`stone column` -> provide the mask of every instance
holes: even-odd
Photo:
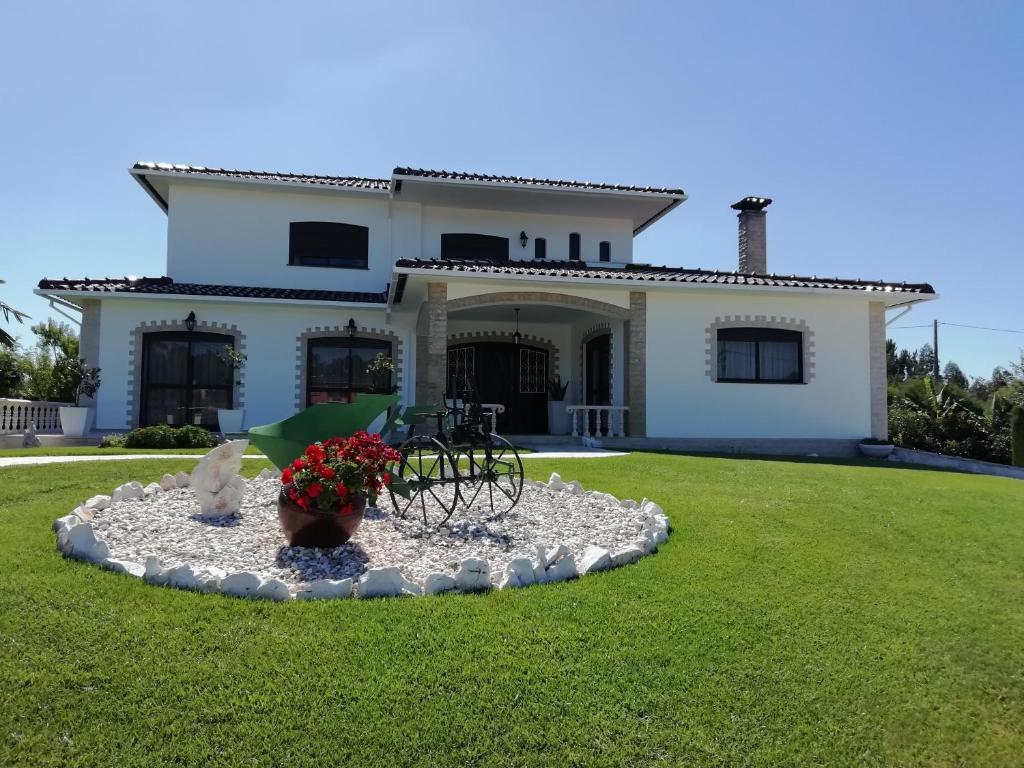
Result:
[[[878,439],[888,439],[886,342],[885,307],[884,302],[870,302],[868,311],[869,349],[869,370],[871,437]]]
[[[630,437],[646,437],[646,343],[647,309],[646,292],[638,291],[631,291],[629,316],[625,333],[627,345],[628,378],[626,383],[627,397],[625,404],[630,408],[628,421]]]
[[[432,282],[427,284],[427,298],[421,307],[417,324],[416,375],[416,388],[414,403],[422,405],[442,405],[446,384],[447,338],[447,284],[443,282]]]

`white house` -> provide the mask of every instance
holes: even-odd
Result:
[[[405,404],[440,403],[447,392],[473,386],[482,401],[504,405],[497,429],[514,436],[549,432],[548,378],[569,382],[564,406],[592,406],[590,413],[577,408],[576,431],[595,430],[626,444],[720,450],[844,452],[862,437],[886,437],[885,327],[887,310],[935,298],[931,285],[769,274],[766,262],[765,197],[739,201],[739,263],[735,273],[634,264],[632,239],[687,199],[683,190],[395,168],[390,178],[329,177],[137,162],[130,173],[168,216],[166,276],[41,280],[37,293],[81,312],[83,356],[104,373],[96,401],[96,430],[118,430],[151,423],[216,425],[216,408],[243,408],[247,427],[282,419],[312,403],[345,399],[374,385],[366,364],[382,352],[396,365],[392,384]],[[226,345],[248,356],[237,372],[227,362]]]

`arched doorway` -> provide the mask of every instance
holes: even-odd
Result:
[[[505,406],[505,412],[497,416],[496,428],[499,433],[514,434],[543,434],[547,432],[547,403],[548,351],[528,344],[496,341],[488,341],[453,345],[448,347],[447,368],[448,373],[447,390],[449,397],[468,390],[475,393],[480,402],[499,403]]]
[[[217,408],[233,408],[235,371],[225,351],[225,347],[234,348],[235,339],[232,335],[198,332],[147,332],[143,338],[143,371],[141,385],[141,425],[166,424],[176,426],[191,424],[215,430],[218,423]]]

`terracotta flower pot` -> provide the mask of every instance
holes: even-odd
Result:
[[[366,505],[366,498],[358,498],[353,503],[353,513],[345,515],[304,510],[287,496],[288,485],[280,491],[278,498],[278,507],[279,521],[289,545],[316,548],[333,548],[346,543],[359,527],[362,521]]]

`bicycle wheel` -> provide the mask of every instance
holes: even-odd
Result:
[[[408,440],[398,449],[403,456],[393,471],[409,486],[409,498],[398,495],[389,487],[389,493],[397,515],[404,519],[420,519],[425,527],[438,527],[448,520],[455,511],[460,497],[459,488],[459,475],[457,462],[443,443],[434,437],[427,435],[417,435]]]
[[[521,458],[513,445],[501,436],[490,433],[484,446],[463,448],[456,457],[468,463],[468,471],[462,475],[463,486],[461,493],[466,507],[483,507],[489,510],[489,517],[498,517],[510,511],[517,503],[522,493],[524,474]]]

